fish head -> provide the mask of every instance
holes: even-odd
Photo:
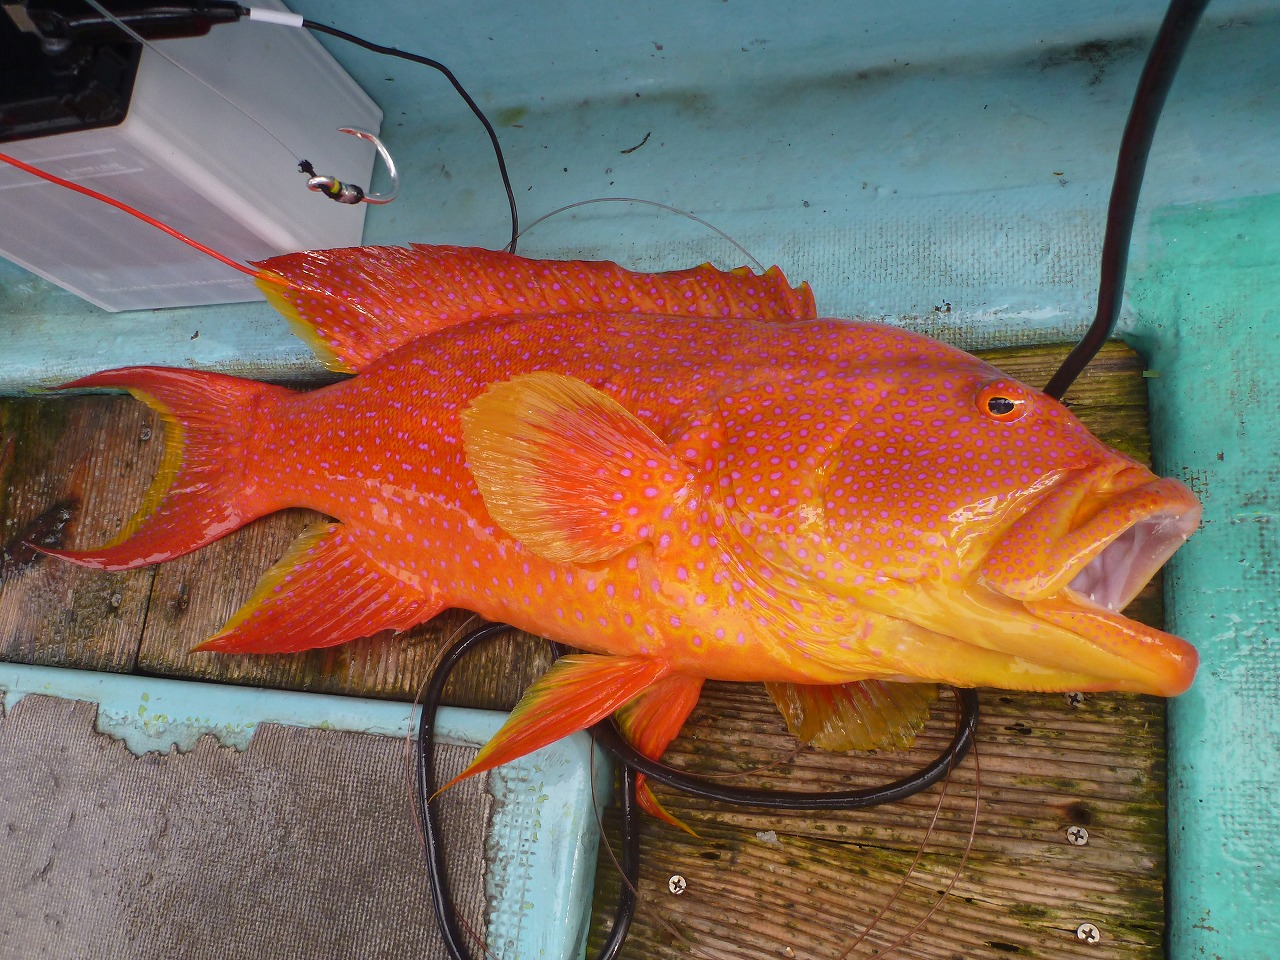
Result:
[[[1123,690],[1175,696],[1190,685],[1198,659],[1190,643],[1122,616],[1121,612],[1200,523],[1200,503],[1182,483],[1157,477],[1141,463],[1103,444],[1061,403],[963,352],[925,340],[926,346],[860,366],[846,375],[755,386],[751,398],[735,397],[722,410],[726,427],[719,475],[733,527],[752,548],[772,587],[788,583],[792,595],[807,595],[827,618],[863,626],[827,648],[829,660],[848,656],[850,673],[1028,690]]]

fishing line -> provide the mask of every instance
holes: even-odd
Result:
[[[309,30],[337,38],[379,54],[395,57],[430,67],[440,72],[449,82],[482,124],[491,142],[509,205],[511,222],[511,238],[505,249],[514,254],[520,233],[516,201],[502,149],[494,127],[476,102],[449,68],[439,61],[426,57],[369,41],[334,27],[304,19],[298,25]],[[252,17],[252,11],[246,8]]]
[[[701,798],[767,809],[822,810],[859,809],[903,799],[936,783],[961,762],[972,746],[979,713],[977,695],[971,690],[956,689],[957,710],[956,731],[943,753],[921,769],[880,787],[825,792],[764,790],[728,786],[695,776],[644,756],[623,737],[611,717],[590,728],[592,739],[619,760],[622,774],[623,881],[610,935],[598,956],[599,960],[613,960],[621,946],[634,914],[639,878],[640,811],[636,795],[635,774],[641,772],[657,781]],[[447,649],[440,659],[423,695],[418,731],[418,813],[423,826],[431,898],[451,960],[469,960],[458,925],[444,863],[444,850],[433,804],[437,787],[434,766],[434,722],[449,675],[466,655],[489,640],[515,628],[500,622],[477,627]]]
[[[83,1],[123,32],[135,42],[140,44],[207,89],[233,108],[244,115],[294,158],[295,163],[301,159],[283,140],[251,111],[231,99],[211,84],[176,60],[103,6],[98,0],[85,0]]]
[[[1076,378],[1109,338],[1118,320],[1138,199],[1150,150],[1161,111],[1183,55],[1208,0],[1171,0],[1141,74],[1121,141],[1108,209],[1101,260],[1097,307],[1093,322],[1043,390],[1049,396],[1060,399]]]
[[[765,273],[765,267],[745,247],[724,231],[688,211],[663,203],[642,198],[622,197],[601,197],[574,202],[557,208],[539,217],[530,223],[520,232],[519,237],[523,237],[536,226],[559,214],[577,207],[598,203],[608,203],[612,202],[645,204],[680,215],[710,230],[728,242],[753,264],[758,273]]]
[[[224,255],[185,235],[159,220],[107,195],[33,166],[6,154],[0,153],[0,161],[13,166],[41,179],[94,199],[120,210],[138,219],[238,271],[256,279],[272,276],[265,271],[255,270]]]
[[[960,861],[945,888],[922,918],[911,928],[886,947],[876,947],[878,960],[882,960],[910,940],[931,919],[954,888],[967,864],[975,839],[980,810],[981,786],[979,752],[976,741],[971,748],[974,766],[974,805],[970,828]],[[942,808],[941,797],[930,825],[911,865],[888,902],[866,927],[858,938],[837,960],[845,960],[859,944],[863,942],[901,893],[918,863],[926,843],[933,831]],[[944,795],[951,778],[949,774],[944,782]]]
[[[499,139],[493,126],[480,107],[449,68],[441,62],[425,56],[378,44],[337,28],[306,19],[292,12],[242,6],[233,7],[232,14],[258,22],[308,30],[351,43],[379,54],[399,58],[435,69],[446,78],[483,126],[492,146],[510,209],[511,233],[506,249],[515,254],[519,231],[517,204]],[[300,167],[305,161],[279,136],[249,110],[237,103],[155,45],[118,16],[105,8],[98,0],[85,0],[86,4],[135,42],[142,45],[209,90],[260,128],[287,152]],[[199,4],[190,4],[191,16],[200,17],[201,9]],[[146,11],[134,11],[135,16]]]

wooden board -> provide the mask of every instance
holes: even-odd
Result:
[[[83,547],[109,539],[139,504],[159,460],[158,425],[140,404],[114,396],[0,401],[3,557],[0,567],[0,659],[412,700],[441,648],[469,619],[456,610],[398,637],[383,636],[292,657],[229,657],[187,652],[220,626],[313,515],[293,510],[266,518],[204,550],[161,567],[124,574],[98,574],[40,558],[21,544],[29,538]],[[1164,703],[1151,697],[1092,695],[1073,705],[1065,697],[984,693],[980,736],[981,794],[972,851],[953,888],[926,924],[894,956],[940,958],[1070,957],[1153,958],[1162,955],[1164,856]],[[655,821],[645,824],[643,902],[624,957],[829,957],[877,955],[924,916],[955,876],[973,821],[977,778],[972,760],[954,774],[920,861],[911,867],[943,788],[889,807],[820,816],[738,810],[667,795],[668,807],[701,834],[697,840]],[[949,734],[948,700],[941,702],[914,755],[839,756],[808,750],[797,753],[771,703],[755,685],[712,684],[668,758],[678,765],[727,775],[769,767],[740,781],[799,787],[878,783],[939,748]],[[1082,377],[1068,398],[1075,411],[1103,440],[1144,461],[1149,454],[1141,361],[1124,346],[1112,343]],[[446,699],[455,704],[504,709],[548,662],[544,643],[514,635],[491,645],[457,671]],[[1064,352],[1062,348],[1027,348],[984,354],[1016,378],[1042,385]],[[618,880],[607,857],[600,858],[594,939],[602,936]],[[1129,611],[1152,624],[1160,621],[1159,587],[1153,584]],[[865,941],[853,943],[908,874],[901,894]],[[1088,920],[1101,930],[1096,945],[1077,940],[1076,929]],[[1089,829],[1087,846],[1068,844],[1066,830],[1076,824]],[[673,896],[666,885],[674,873],[686,877],[687,892]]]

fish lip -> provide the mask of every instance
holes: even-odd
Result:
[[[1201,519],[1201,504],[1177,481],[1158,479],[1135,489],[1138,494],[1159,494],[1165,501],[1154,504],[1149,511],[1139,514],[1096,548],[1066,567],[1063,573],[1065,595],[1082,606],[1093,606],[1115,613],[1121,613],[1198,527]],[[1081,526],[1107,522],[1115,511],[1126,506],[1118,501]]]

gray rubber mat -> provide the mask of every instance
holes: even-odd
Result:
[[[94,731],[96,705],[29,695],[0,720],[0,960],[97,960],[218,958],[222,960],[292,960],[436,958],[445,956],[428,899],[420,839],[411,814],[404,741],[366,734],[263,725],[244,753],[204,736],[190,753],[132,755],[121,743]],[[441,816],[451,840],[450,874],[464,919],[483,938],[485,834],[492,802],[484,777],[476,777],[443,795]],[[461,770],[476,750],[442,745],[437,753],[442,778]]]

